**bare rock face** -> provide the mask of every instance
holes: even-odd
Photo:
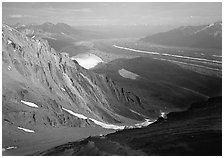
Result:
[[[2,94],[3,116],[3,124],[26,125],[41,125],[57,127],[63,126],[76,127],[81,127],[96,126],[91,120],[79,118],[71,114],[64,109],[70,110],[74,112],[99,121],[108,123],[119,124],[131,123],[133,121],[139,121],[144,120],[142,116],[131,111],[130,108],[141,113],[143,112],[141,99],[135,95],[119,87],[109,78],[102,75],[98,75],[83,68],[69,58],[68,53],[59,53],[52,49],[46,41],[42,39],[34,37],[30,38],[14,29],[4,24],[3,23],[2,34],[2,67],[3,89]]]

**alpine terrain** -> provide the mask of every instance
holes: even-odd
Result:
[[[29,38],[24,34],[4,24],[3,23],[2,46],[2,70],[3,76],[2,80],[3,88],[2,94],[3,126],[3,146],[5,150],[9,149],[13,147],[19,150],[27,146],[26,141],[21,138],[25,137],[27,138],[30,136],[36,139],[35,136],[47,131],[64,129],[66,127],[93,127],[105,129],[119,129],[139,127],[150,124],[157,118],[150,118],[144,109],[140,98],[134,94],[119,87],[109,77],[102,75],[98,75],[83,68],[76,62],[71,60],[67,53],[59,53],[50,47],[47,41],[40,38]],[[47,140],[53,138],[44,138]]]

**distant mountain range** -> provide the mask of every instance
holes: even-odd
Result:
[[[36,24],[27,24],[29,25],[19,24],[13,25],[12,27],[21,32],[26,34],[27,35],[31,36],[34,35],[38,35],[42,37],[43,38],[47,38],[60,40],[65,40],[74,41],[79,40],[92,39],[101,38],[101,35],[93,31],[92,31],[77,29],[71,26],[64,23],[59,23],[55,24],[48,22],[47,22],[40,25]]]
[[[194,26],[184,26],[171,30],[167,32],[158,33],[153,35],[147,36],[139,40],[146,42],[149,42],[157,44],[173,46],[190,47],[200,48],[204,48],[221,49],[222,47],[222,23],[223,22],[219,21],[208,25]]]

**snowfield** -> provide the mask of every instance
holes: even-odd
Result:
[[[93,54],[89,53],[85,54],[79,54],[70,58],[73,60],[76,60],[79,64],[80,65],[85,68],[88,69],[95,67],[97,64],[104,62],[101,58]]]
[[[122,68],[122,70],[121,68],[118,72],[120,75],[121,76],[125,78],[132,79],[133,80],[138,79],[136,78],[140,76],[132,72],[126,70]]]
[[[18,126],[17,128],[29,133],[35,133],[35,131],[33,130],[28,129],[24,128]]]
[[[39,107],[35,104],[31,102],[28,102],[21,100],[21,102],[31,107],[33,107],[37,108]]]

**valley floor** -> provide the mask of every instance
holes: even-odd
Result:
[[[2,155],[14,156],[17,155],[17,156],[21,155],[31,155],[37,152],[44,151],[48,149],[52,148],[56,146],[70,142],[77,141],[81,140],[90,136],[105,135],[114,132],[114,130],[109,130],[98,127],[81,128],[63,127],[59,128],[49,127],[36,127],[37,131],[37,132],[33,133],[29,133],[22,130],[21,129],[18,133],[15,128],[17,127],[10,126],[5,127],[7,128],[3,128],[3,137],[2,146],[3,150]]]

